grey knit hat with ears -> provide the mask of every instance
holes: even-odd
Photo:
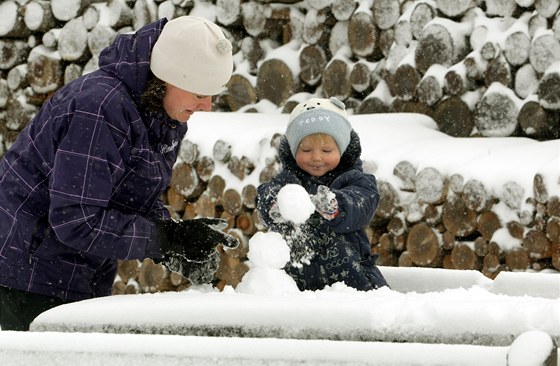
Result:
[[[218,25],[202,17],[188,16],[181,16],[167,22],[164,27],[152,50],[150,65],[151,70],[156,77],[183,90],[199,95],[210,96],[218,94],[222,91],[232,75],[233,67],[232,45],[230,41],[226,38]]]
[[[332,136],[337,144],[341,155],[345,152],[350,142],[352,128],[348,120],[344,103],[332,96],[330,99],[316,98],[312,98],[296,106],[290,115],[287,128],[285,135],[290,146],[291,153],[295,157],[299,145],[302,139],[309,135],[317,133],[323,133]]]

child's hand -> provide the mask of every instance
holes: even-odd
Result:
[[[317,194],[311,196],[311,200],[315,206],[317,212],[323,217],[327,220],[331,220],[338,216],[338,203],[335,194],[326,186],[322,185],[318,187]]]

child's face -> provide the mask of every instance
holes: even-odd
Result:
[[[341,155],[335,140],[330,135],[320,134],[313,134],[302,139],[297,149],[295,159],[298,167],[313,176],[319,177],[334,169],[339,164]]]

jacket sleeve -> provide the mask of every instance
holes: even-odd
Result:
[[[377,187],[376,179],[373,175],[364,173],[358,170],[352,170],[335,179],[331,186],[331,190],[335,193],[339,208],[339,213],[336,218],[326,222],[336,232],[343,233],[355,231],[364,228],[371,220],[378,206],[380,198]]]
[[[60,126],[58,146],[49,180],[49,192],[50,196],[49,219],[54,232],[62,243],[79,251],[106,258],[125,259],[144,258],[147,247],[151,244],[151,237],[156,225],[132,210],[116,209],[109,204],[115,186],[125,173],[124,158],[130,151],[126,141],[130,140],[130,131],[123,128],[126,124],[141,123],[141,121],[132,119],[134,116],[130,109],[125,108],[121,102],[115,102],[121,109],[112,109],[111,119],[119,122],[110,123],[103,112],[92,113],[91,110],[76,108],[67,124],[59,123],[54,126]],[[139,191],[138,200],[143,196]]]

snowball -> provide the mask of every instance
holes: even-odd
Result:
[[[300,292],[293,279],[288,274],[282,270],[264,267],[253,267],[244,275],[242,280],[236,288],[236,292],[249,294],[268,295],[281,295]]]
[[[277,199],[277,203],[281,214],[284,219],[291,221],[295,224],[301,224],[305,222],[315,210],[315,208],[306,190],[302,186],[295,184],[288,184],[279,191]]]

